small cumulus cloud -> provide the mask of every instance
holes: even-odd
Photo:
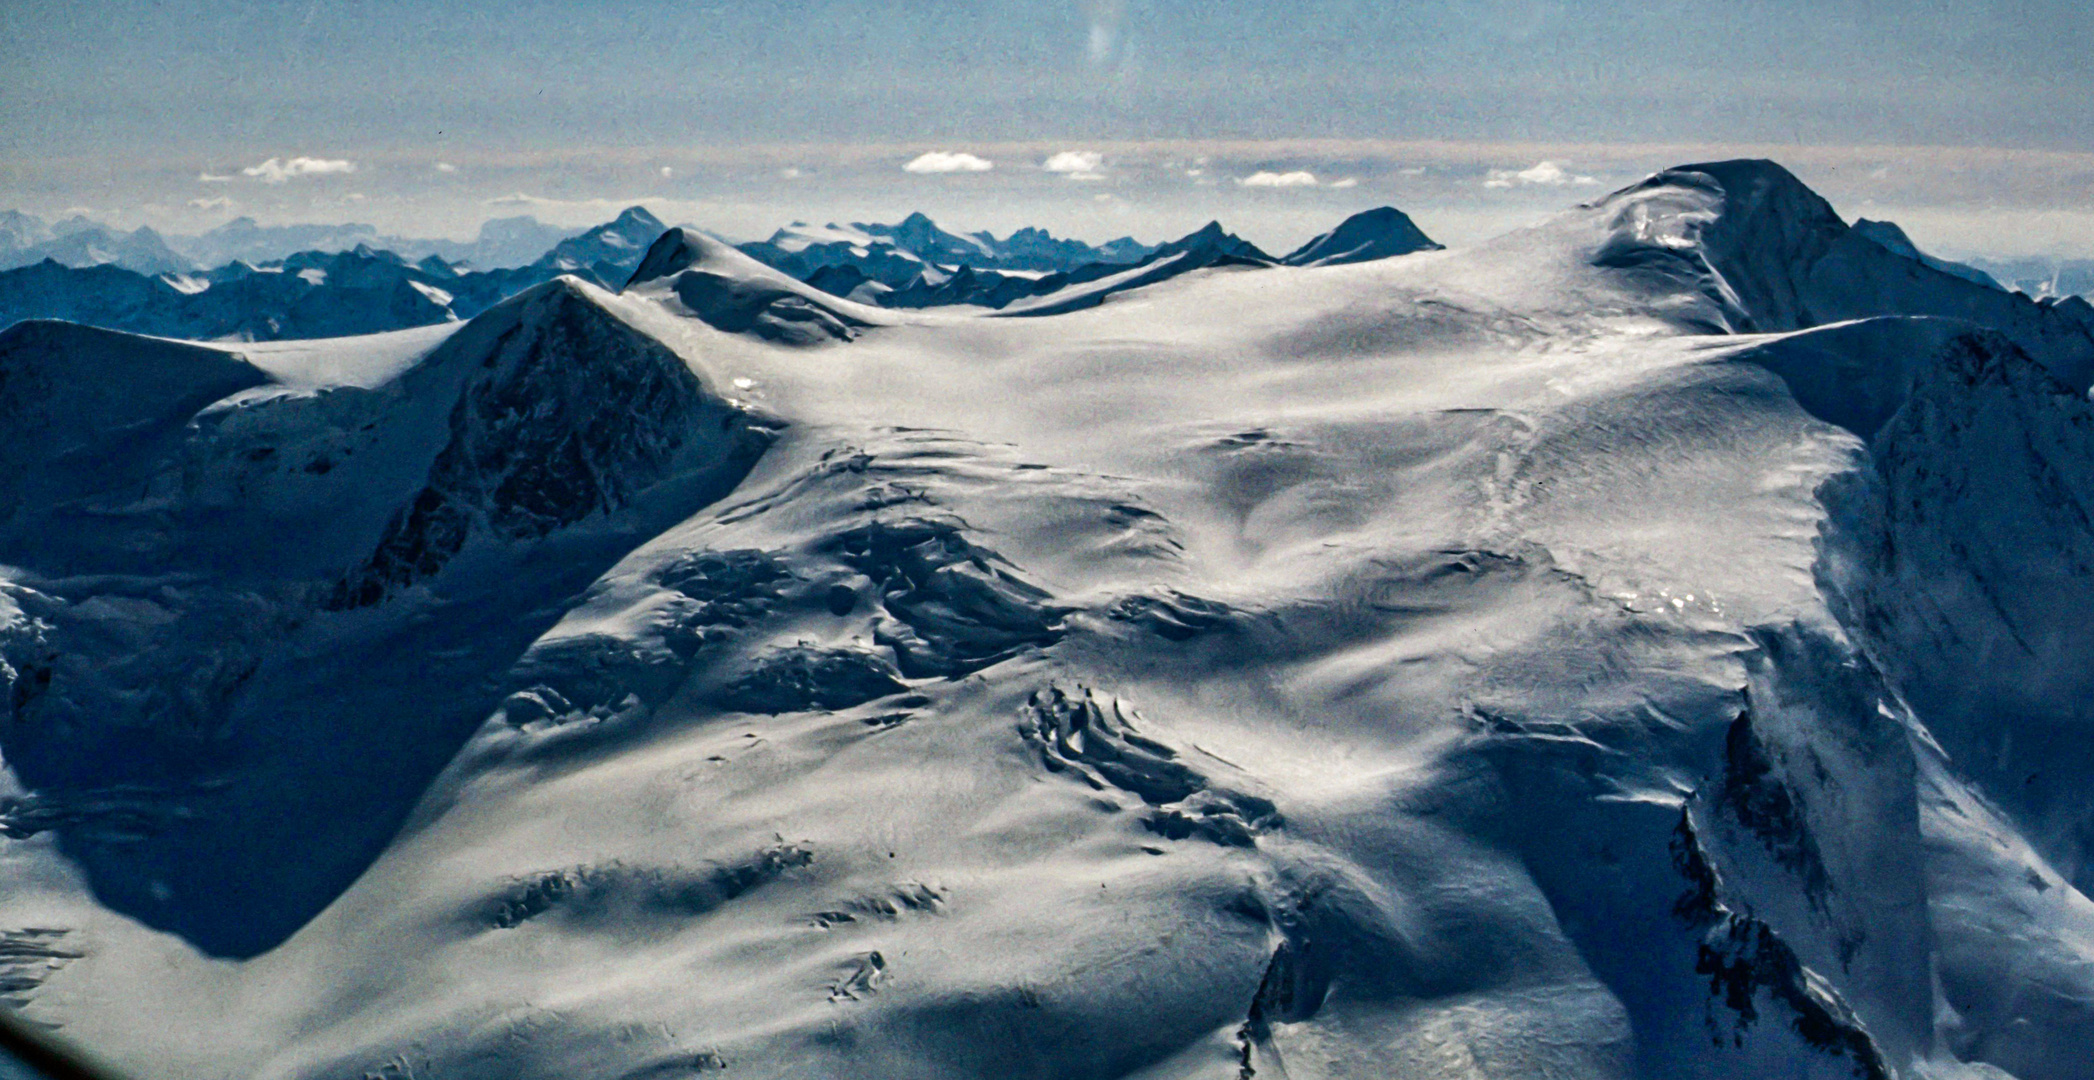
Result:
[[[1099,171],[1104,157],[1096,151],[1060,151],[1048,158],[1042,165],[1046,171],[1063,175],[1073,180],[1093,180],[1104,179]]]
[[[667,165],[660,167],[659,172],[660,176],[665,179],[673,177],[673,167]]]
[[[347,174],[356,171],[357,166],[348,160],[301,157],[284,160],[272,157],[257,165],[241,169],[241,174],[271,184],[282,184],[296,177]]]
[[[1594,185],[1600,183],[1595,177],[1573,174],[1554,161],[1545,160],[1528,169],[1520,170],[1490,169],[1484,183],[1484,187],[1501,189],[1519,186],[1535,186]]]
[[[993,162],[970,153],[962,152],[932,151],[920,155],[903,166],[906,172],[917,174],[941,174],[971,172],[985,172],[994,168]]]
[[[1399,175],[1409,177],[1413,177],[1425,175],[1427,171],[1426,167],[1422,166],[1415,166],[1411,167],[1405,167],[1398,170]]]
[[[791,180],[800,178],[803,175],[802,170],[797,167],[789,166],[780,170],[779,175],[784,179]]]
[[[204,183],[224,183],[232,181],[233,177],[229,175],[221,175],[213,174],[206,170],[199,173],[197,180]]]
[[[234,205],[231,199],[223,196],[190,199],[187,205],[202,210],[229,209]]]
[[[1284,188],[1319,186],[1319,182],[1313,173],[1303,170],[1285,172],[1259,171],[1239,180],[1239,184],[1246,187]]]
[[[1357,177],[1347,177],[1334,182],[1328,186],[1335,189],[1347,189],[1355,187],[1360,183]]]
[[[435,170],[440,173],[450,174],[458,172],[457,166],[451,163],[440,161],[434,164]]]

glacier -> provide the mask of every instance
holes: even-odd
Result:
[[[619,289],[557,276],[461,320],[361,337],[203,345],[33,320],[0,335],[0,1004],[123,1074],[175,1077],[1031,1077],[1836,1078],[2073,1080],[2094,1075],[2094,755],[2087,737],[2094,574],[2094,308],[2003,291],[1885,246],[1772,162],[1684,165],[1485,245],[1446,251],[1384,216],[1275,259],[1216,228],[1008,307],[895,308],[837,296],[693,229],[643,244]]]

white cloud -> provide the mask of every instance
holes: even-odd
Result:
[[[1049,157],[1043,164],[1043,168],[1047,171],[1064,175],[1073,180],[1095,180],[1104,178],[1099,171],[1104,157],[1096,151],[1060,151]]]
[[[1424,175],[1427,171],[1426,167],[1422,166],[1415,166],[1398,169],[1399,175],[1410,177],[1420,176]]]
[[[779,175],[783,178],[789,180],[800,178],[804,173],[797,167],[789,166],[779,171]]]
[[[1333,189],[1349,189],[1357,186],[1359,182],[1358,178],[1354,177],[1348,177],[1337,181],[1329,185]]]
[[[234,205],[231,199],[224,196],[206,198],[198,198],[189,200],[188,205],[195,208],[204,210],[221,209],[229,209]]]
[[[259,179],[268,184],[282,184],[293,178],[303,176],[355,173],[357,167],[351,161],[336,159],[323,159],[307,157],[295,157],[285,161],[272,157],[257,165],[241,169],[242,175]]]
[[[905,171],[918,174],[936,174],[970,172],[985,172],[994,168],[993,162],[970,153],[962,152],[933,151],[922,154],[903,166]]]
[[[434,167],[436,171],[447,174],[456,173],[458,170],[456,165],[450,163],[440,161],[435,163]]]
[[[229,182],[234,178],[229,175],[217,175],[206,171],[198,173],[197,181],[207,183],[222,183]]]
[[[666,179],[673,177],[673,167],[664,165],[659,170],[660,176]]]
[[[1300,170],[1285,172],[1259,171],[1237,181],[1240,185],[1248,187],[1264,187],[1281,188],[1318,186],[1319,182],[1312,172]]]
[[[1488,188],[1509,188],[1517,186],[1537,186],[1594,185],[1600,182],[1595,177],[1572,174],[1556,162],[1545,160],[1526,170],[1491,169],[1483,185]]]

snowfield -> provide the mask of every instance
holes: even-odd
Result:
[[[371,337],[209,347],[38,321],[0,332],[0,999],[131,1076],[172,1078],[1013,1077],[2079,1080],[2094,1075],[2094,308],[2010,294],[1882,247],[1771,162],[1684,166],[1483,247],[1347,261],[1384,241],[1347,233],[1290,267],[1219,258],[1174,276],[1086,283],[1013,312],[878,309],[825,294],[696,232],[669,230],[619,294],[562,277],[459,322]]]

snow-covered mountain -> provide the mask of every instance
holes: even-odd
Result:
[[[50,226],[31,216],[11,210],[0,224],[0,270],[32,265],[49,260],[68,267],[80,268],[112,264],[146,275],[176,273],[193,269],[193,264],[170,248],[159,234],[144,226],[126,233],[77,216]]]
[[[375,226],[358,223],[261,226],[253,217],[241,216],[197,235],[162,236],[149,230],[126,232],[77,216],[54,225],[18,210],[0,211],[0,269],[31,265],[49,258],[69,267],[116,265],[150,276],[223,266],[235,262],[258,264],[277,262],[306,251],[333,255],[362,247],[393,252],[413,262],[433,255],[449,263],[483,271],[524,266],[538,259],[562,241],[578,235],[578,231],[545,224],[527,215],[483,221],[477,236],[470,241],[434,240],[382,235]],[[629,228],[612,223],[621,240],[646,232],[645,227]],[[599,250],[591,262],[609,257]],[[650,235],[638,242],[643,250]]]
[[[609,288],[616,288],[630,275],[650,246],[667,228],[642,206],[633,206],[624,210],[612,221],[561,241],[530,266],[536,269],[577,275]]]
[[[306,253],[285,262],[258,268],[237,262],[204,274],[141,275],[111,264],[75,269],[49,261],[0,273],[0,326],[28,319],[56,319],[150,335],[201,340],[265,340],[356,335],[438,323],[460,317],[454,306],[471,314],[493,302],[459,303],[456,293],[468,292],[445,267],[406,267],[395,255],[360,250],[336,254]]]
[[[333,253],[352,250],[360,246],[390,249],[397,243],[381,236],[374,226],[359,223],[262,226],[252,217],[240,216],[194,237],[173,237],[170,243],[197,267],[217,267],[238,261],[255,264],[279,261],[301,252]],[[544,250],[546,245],[540,245],[533,254]]]
[[[268,340],[346,336],[385,332],[472,317],[503,299],[564,274],[577,274],[596,284],[614,287],[626,279],[645,247],[636,252],[627,247],[638,236],[651,243],[657,222],[636,207],[611,223],[564,241],[532,263],[511,269],[465,270],[431,254],[411,263],[401,254],[360,244],[343,251],[312,250],[258,265],[236,260],[207,271],[146,275],[109,264],[69,267],[50,260],[0,273],[0,328],[25,319],[59,319],[140,334],[198,340]]]
[[[743,252],[803,280],[819,269],[832,266],[855,266],[869,277],[897,288],[907,287],[912,276],[930,268],[1014,271],[1036,274],[1072,271],[1096,263],[1132,264],[1155,250],[1126,236],[1097,246],[1067,238],[1056,238],[1041,228],[1021,228],[1001,241],[986,230],[962,236],[944,230],[923,212],[913,212],[898,224],[860,223],[814,226],[799,221],[778,230],[768,240],[741,245]]]
[[[1482,247],[1296,269],[1212,228],[1026,318],[869,307],[829,295],[698,232],[669,230],[615,294],[569,277],[535,287],[464,322],[339,341],[197,346],[43,321],[0,332],[0,1002],[138,1076],[306,1076],[1210,1077],[2083,1079],[2094,1034],[2094,827],[2084,611],[2094,610],[2094,339],[2085,305],[2038,302],[1945,273],[1860,235],[1778,165],[1730,161],[1677,168]]]
[[[1300,266],[1330,265],[1392,257],[1427,250],[1439,250],[1442,246],[1432,241],[1402,211],[1386,206],[1354,214],[1331,231],[1317,236],[1283,259],[1286,264]]]
[[[2001,288],[2000,283],[1984,271],[1969,265],[1940,259],[1920,251],[1900,227],[1892,222],[1859,218],[1853,224],[1854,231],[1895,253],[1920,262],[1932,268],[1993,288]]]
[[[2094,260],[2046,258],[1990,259],[1971,259],[1969,265],[1986,273],[2007,287],[2040,298],[2075,296],[2094,296]]]
[[[444,241],[395,241],[392,248],[410,258],[433,255],[455,265],[465,265],[477,270],[517,267],[528,265],[561,242],[576,234],[574,230],[546,224],[528,215],[486,220],[481,224],[475,239],[466,242]]]
[[[739,245],[744,254],[828,293],[862,303],[899,308],[921,308],[957,305],[1000,308],[1041,291],[1041,279],[1086,272],[1097,267],[1125,268],[1151,255],[1156,250],[1126,237],[1097,246],[1054,236],[1039,228],[1021,228],[1002,241],[985,231],[962,236],[941,229],[926,215],[917,211],[895,225],[858,223],[815,227],[799,221],[776,232],[769,240]]]
[[[1153,285],[1192,271],[1226,267],[1270,267],[1279,262],[1247,241],[1225,231],[1217,221],[1179,239],[1162,245],[1132,266],[1095,263],[1071,272],[1046,276],[1033,284],[1032,296],[1005,306],[1001,311],[1013,315],[1053,315],[1095,306],[1114,294]]]

